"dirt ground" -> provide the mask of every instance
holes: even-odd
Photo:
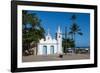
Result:
[[[68,55],[63,55],[63,57],[61,58],[57,55],[52,55],[38,56],[31,55],[29,56],[23,56],[22,59],[23,62],[31,62],[44,61],[52,61],[65,60],[76,60],[85,59],[89,59],[90,58],[90,54],[66,54]]]

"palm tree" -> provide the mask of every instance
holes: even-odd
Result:
[[[83,35],[83,33],[81,31],[80,27],[76,24],[75,19],[76,21],[76,16],[74,15],[73,14],[71,18],[73,23],[72,25],[71,25],[69,34],[72,35],[72,40],[74,40],[74,45],[76,41],[76,37],[75,39],[77,33],[79,35]],[[76,46],[75,44],[74,51],[75,53],[75,48]]]

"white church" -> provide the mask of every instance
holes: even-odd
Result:
[[[38,46],[37,55],[49,55],[58,54],[62,54],[63,53],[62,50],[62,33],[60,27],[61,26],[59,26],[56,33],[57,33],[57,34],[56,38],[52,38],[49,32],[49,30],[46,36],[45,35],[45,39],[43,38],[39,41]]]

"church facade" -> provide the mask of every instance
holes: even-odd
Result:
[[[49,55],[58,54],[62,54],[63,53],[62,50],[62,33],[60,27],[61,26],[59,26],[56,33],[56,38],[53,39],[50,34],[48,30],[48,32],[46,36],[45,35],[45,39],[43,38],[39,41],[38,46],[37,55]]]

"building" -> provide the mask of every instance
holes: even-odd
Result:
[[[38,44],[37,55],[49,55],[58,54],[62,54],[62,33],[60,27],[61,26],[59,26],[56,33],[57,33],[56,36],[57,37],[53,39],[50,34],[48,30],[48,32],[46,36],[44,37],[46,38],[42,38],[39,42]]]

